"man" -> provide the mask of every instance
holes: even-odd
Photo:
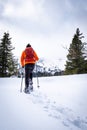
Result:
[[[27,44],[26,49],[22,52],[21,57],[21,65],[23,69],[25,66],[25,90],[24,90],[26,94],[28,92],[29,94],[29,90],[30,86],[28,86],[33,84],[32,80],[33,76],[33,74],[32,76],[33,71],[36,61],[40,60],[39,59],[36,53],[33,48],[32,48],[30,44]]]

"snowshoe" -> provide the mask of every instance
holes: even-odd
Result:
[[[25,88],[24,91],[25,93],[30,94],[30,92],[28,88]]]

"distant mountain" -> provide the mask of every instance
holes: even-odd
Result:
[[[56,64],[53,63],[49,60],[42,58],[41,58],[36,65],[34,71],[35,72],[41,73],[45,75],[46,76],[57,75],[61,75],[62,74],[62,70],[60,69],[59,68],[56,62]]]
[[[63,73],[64,72],[60,69],[59,68],[56,61],[56,63],[54,63],[47,59],[42,58],[41,57],[37,63],[36,63],[34,71],[34,76],[38,76],[37,75],[41,77],[42,76],[51,76],[62,75]],[[18,76],[19,78],[21,75],[22,71],[22,69],[24,74],[25,73],[23,69],[21,67],[19,67]]]

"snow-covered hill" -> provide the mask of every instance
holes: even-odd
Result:
[[[39,78],[39,80],[40,88],[37,88],[37,80],[38,79],[34,78],[34,90],[35,91],[30,94],[25,94],[24,92],[20,93],[21,78],[0,78],[0,130],[87,130],[87,100],[86,102],[87,96],[87,74],[83,74],[83,75],[60,76],[56,77],[51,77]],[[23,90],[24,88],[24,81],[23,83]]]

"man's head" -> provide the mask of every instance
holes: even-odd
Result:
[[[28,43],[26,46],[27,47],[25,48],[30,47],[32,46]]]

